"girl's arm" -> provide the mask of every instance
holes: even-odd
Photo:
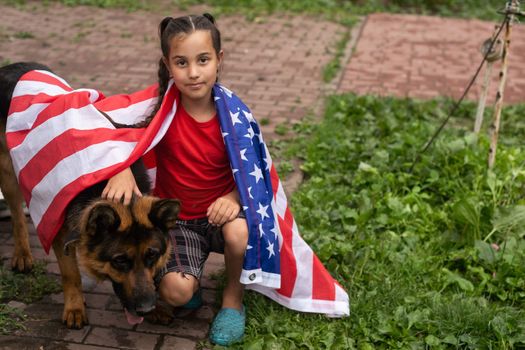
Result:
[[[142,194],[139,189],[137,185],[134,177],[132,172],[130,168],[126,168],[121,172],[115,175],[109,179],[107,184],[102,193],[101,197],[109,200],[115,202],[120,202],[123,200],[123,205],[128,205],[131,201],[132,195],[134,194],[142,198]]]
[[[222,225],[236,218],[237,218],[241,208],[240,203],[240,198],[236,187],[233,191],[219,198],[214,202],[210,205],[207,211],[207,216],[210,224],[218,226]]]

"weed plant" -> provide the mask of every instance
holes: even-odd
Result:
[[[37,262],[30,274],[26,274],[14,273],[0,264],[0,334],[7,334],[16,329],[24,329],[23,323],[25,316],[22,311],[8,306],[7,303],[14,300],[26,303],[31,303],[40,299],[45,295],[62,290],[56,278],[46,275],[44,263]]]
[[[255,18],[261,15],[286,12],[299,13],[305,13],[315,15],[321,15],[328,19],[334,20],[344,24],[350,25],[355,22],[357,16],[378,12],[410,13],[470,18],[477,18],[489,20],[498,20],[502,17],[496,11],[505,8],[506,0],[487,0],[483,1],[471,0],[352,0],[294,0],[290,1],[270,0],[188,0],[180,1],[175,0],[174,4],[211,4],[216,12],[225,13],[243,13],[249,18]]]
[[[293,0],[287,1],[273,0],[170,0],[110,0],[44,0],[43,3],[60,2],[69,6],[85,5],[109,8],[121,8],[133,11],[141,9],[145,10],[156,9],[168,10],[174,6],[185,10],[188,6],[203,4],[212,6],[214,14],[226,14],[233,13],[245,15],[253,20],[262,15],[286,12],[317,15],[349,25],[355,22],[356,17],[376,12],[411,13],[454,17],[475,18],[490,20],[498,20],[502,17],[496,11],[505,8],[506,0],[487,0],[483,1],[473,0]],[[32,2],[27,0],[0,0],[0,3],[19,6]]]
[[[325,120],[320,124],[304,123],[295,127],[298,135],[287,148],[304,160],[302,167],[307,179],[292,199],[292,207],[302,235],[333,275],[347,289],[351,302],[351,317],[334,319],[290,311],[249,292],[246,299],[248,314],[246,340],[237,349],[509,349],[525,346],[525,205],[525,154],[521,141],[525,135],[525,124],[521,121],[525,105],[505,108],[496,164],[493,170],[487,170],[489,140],[484,134],[478,137],[466,130],[473,128],[474,105],[464,105],[454,118],[454,126],[447,127],[428,151],[421,155],[421,150],[450,108],[450,102],[443,100],[425,102],[384,98],[345,95],[332,97],[328,100]],[[411,167],[418,154],[419,160],[410,172]]]

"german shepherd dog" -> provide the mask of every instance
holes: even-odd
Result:
[[[134,199],[129,206],[101,199],[100,196],[106,184],[105,180],[81,192],[68,206],[65,220],[52,245],[60,269],[64,294],[64,308],[62,319],[68,328],[81,328],[88,323],[81,287],[81,280],[78,261],[83,269],[99,280],[109,279],[124,308],[133,315],[141,316],[153,310],[157,300],[154,277],[165,264],[169,256],[170,248],[169,230],[174,227],[180,206],[179,200],[173,199],[160,199],[148,196]],[[41,70],[52,71],[47,67],[37,63],[20,62],[5,66],[0,68],[0,188],[3,193],[12,215],[13,231],[15,248],[11,264],[13,270],[23,272],[32,270],[33,260],[29,245],[26,220],[22,207],[23,197],[19,188],[6,142],[6,128],[7,116],[14,87],[22,75],[31,70]],[[139,161],[131,166],[138,186],[142,193],[148,193],[151,189],[144,165]],[[79,238],[69,245],[71,232]]]

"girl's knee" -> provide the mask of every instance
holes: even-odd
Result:
[[[238,218],[230,222],[229,222],[223,226],[223,234],[226,246],[242,249],[244,251],[247,245],[248,239],[248,229],[247,224],[245,219],[241,218]]]
[[[159,286],[159,294],[161,299],[173,306],[178,306],[186,304],[192,297],[195,290],[197,289],[198,285],[197,279],[193,276],[189,275],[184,275],[179,272],[172,272],[167,274],[163,277]]]

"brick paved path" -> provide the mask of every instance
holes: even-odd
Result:
[[[357,39],[353,54],[340,75],[329,86],[322,83],[322,69],[332,56],[334,46],[345,30],[341,26],[307,17],[271,16],[255,23],[248,22],[238,15],[218,19],[224,38],[225,60],[222,81],[238,93],[252,109],[257,119],[269,122],[261,127],[268,141],[281,137],[274,132],[275,126],[300,120],[310,111],[320,111],[319,97],[327,91],[349,92],[427,98],[443,95],[458,97],[468,82],[481,58],[478,47],[492,32],[495,23],[405,15],[374,14],[369,16],[362,27],[356,27],[346,50],[345,63]],[[21,10],[0,5],[0,61],[37,60],[50,66],[75,87],[93,87],[109,94],[132,91],[149,86],[155,79],[156,63],[158,58],[156,26],[164,14],[175,16],[184,14],[175,10],[171,13],[126,12],[83,7],[68,8],[54,4],[47,7],[31,2]],[[192,349],[207,336],[208,327],[216,310],[215,282],[209,275],[222,268],[221,256],[213,256],[206,269],[206,276],[203,281],[205,306],[193,314],[182,316],[169,327],[146,324],[130,327],[127,323],[109,284],[105,283],[85,293],[91,325],[81,330],[67,330],[60,323],[62,295],[58,293],[25,308],[30,318],[27,331],[0,337],[0,349],[172,349]],[[523,25],[514,27],[508,84],[505,97],[507,102],[521,102],[524,96],[525,76]],[[0,221],[0,256],[7,262],[13,249],[9,235],[10,223]],[[54,256],[46,256],[33,232],[31,242],[36,259],[47,259],[49,273],[59,274]],[[479,92],[479,82],[469,97],[474,100]],[[491,96],[496,85],[494,80]]]
[[[409,15],[374,14],[368,16],[354,53],[344,72],[339,88],[339,92],[354,92],[360,94],[390,95],[399,97],[428,98],[439,96],[460,97],[480,64],[482,57],[480,51],[481,43],[490,37],[497,23],[475,20],[466,20]],[[505,102],[516,103],[525,101],[525,26],[516,23],[512,29],[508,76],[504,97]],[[497,78],[500,66],[499,62],[494,64],[491,86],[486,105],[493,103],[497,86]],[[482,71],[468,97],[474,100],[478,99],[483,75]]]
[[[71,8],[53,4],[46,7],[31,1],[26,7],[19,9],[0,5],[0,63],[33,60],[46,64],[75,87],[97,88],[107,95],[138,90],[155,82],[157,65],[160,55],[157,46],[157,25],[165,15],[177,16],[189,13],[203,13],[201,8],[186,12],[177,11],[161,13],[132,12],[84,7]],[[346,29],[339,25],[304,17],[275,16],[248,23],[242,16],[229,16],[218,19],[219,27],[222,31],[225,58],[221,81],[235,91],[252,109],[259,121],[266,120],[267,124],[261,127],[267,141],[279,136],[273,131],[277,125],[297,121],[310,111],[319,109],[318,99],[322,92],[322,68],[331,60],[330,52]],[[193,314],[180,317],[169,327],[144,323],[137,326],[129,326],[109,283],[104,283],[85,293],[90,325],[81,330],[67,330],[60,322],[63,298],[60,292],[24,309],[31,319],[27,324],[27,331],[0,337],[0,349],[111,349],[118,348],[148,350],[171,349],[193,349],[199,341],[207,338],[208,327],[217,309],[215,290],[216,282],[209,276],[223,267],[222,255],[213,255],[207,263],[203,281],[205,305]],[[13,251],[9,222],[0,222],[0,255],[7,263]],[[46,257],[33,231],[31,242],[35,258],[48,260],[48,272],[59,275],[58,265],[53,255]]]

